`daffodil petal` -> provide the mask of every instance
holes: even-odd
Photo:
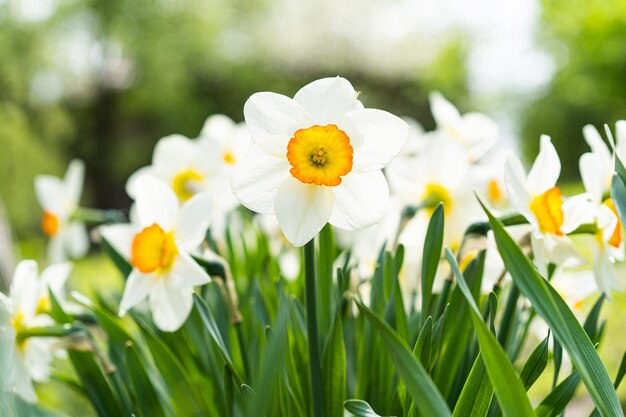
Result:
[[[128,260],[131,258],[132,241],[136,233],[139,231],[137,227],[131,224],[117,224],[113,225],[101,226],[98,230],[102,236],[113,248],[116,251],[123,257]]]
[[[429,96],[430,105],[432,113],[438,128],[452,127],[459,123],[461,117],[459,112],[455,106],[451,103],[438,91],[433,91]]]
[[[137,189],[136,208],[139,220],[142,227],[146,227],[156,223],[165,230],[171,230],[175,223],[176,217],[179,207],[178,200],[172,189],[160,180],[150,176],[143,176],[137,180]]]
[[[606,170],[603,169],[601,157],[597,154],[590,152],[581,155],[579,162],[579,167],[581,176],[585,189],[597,204],[601,203],[604,192],[608,187],[612,173],[610,165],[609,166],[608,178],[605,174]]]
[[[227,116],[220,114],[216,114],[207,118],[200,133],[199,140],[206,140],[220,144],[227,144],[232,137],[234,131],[237,125]]]
[[[510,201],[514,208],[531,222],[535,219],[529,209],[529,205],[531,201],[531,197],[526,189],[525,182],[525,175],[523,167],[520,160],[515,156],[511,154],[506,158],[504,171],[505,185],[506,191]],[[534,223],[536,227],[536,219]]]
[[[296,247],[302,246],[311,240],[324,226],[329,221],[335,200],[335,195],[330,187],[305,184],[292,177],[288,177],[280,187],[275,197],[275,212],[280,226],[286,238]]]
[[[63,202],[63,198],[65,191],[65,187],[63,182],[60,178],[48,175],[40,175],[35,178],[35,190],[38,201],[43,209],[57,214],[61,209]]]
[[[338,123],[338,127],[347,134],[354,149],[353,172],[369,172],[381,170],[395,158],[407,142],[409,130],[408,124],[400,118],[382,110],[374,109],[359,109],[345,114]]]
[[[280,159],[266,153],[257,146],[254,146],[239,164],[233,178],[232,187],[235,194],[242,204],[251,210],[264,214],[274,214],[274,199],[280,186],[289,175],[290,163],[285,159]]]
[[[363,108],[362,104],[357,98],[358,94],[349,81],[341,77],[330,77],[314,81],[300,89],[293,98],[306,112],[314,123],[320,125],[334,124],[341,115],[350,111]]]
[[[190,255],[184,252],[180,252],[177,257],[171,269],[168,273],[169,280],[167,282],[169,287],[175,289],[180,289],[202,285],[209,283],[211,280],[207,272],[196,263]]]
[[[72,270],[73,266],[70,262],[65,262],[61,263],[53,264],[47,267],[40,275],[40,279],[52,292],[58,299],[61,296],[66,282]]]
[[[587,125],[583,127],[583,136],[585,140],[591,149],[593,153],[597,154],[606,162],[610,163],[611,159],[611,153],[608,148],[602,137],[596,128],[592,125]]]
[[[541,135],[540,151],[527,177],[527,183],[528,189],[531,194],[538,195],[555,186],[560,174],[561,166],[559,157],[551,141],[550,137],[546,135]]]
[[[157,172],[157,175],[167,177],[175,175],[178,171],[191,169],[201,164],[201,156],[198,151],[198,147],[196,142],[182,135],[174,134],[160,139],[155,146],[152,161],[152,165]]]
[[[85,173],[85,165],[83,161],[77,159],[73,159],[68,166],[64,181],[65,182],[66,198],[74,205],[78,206],[79,204],[82,193]]]
[[[153,166],[147,166],[139,169],[129,176],[126,182],[125,188],[126,192],[131,199],[136,199],[137,195],[137,180],[145,175],[149,175],[157,177],[156,172]]]
[[[585,194],[582,194],[566,199],[562,205],[563,215],[563,223],[560,229],[566,234],[570,233],[583,224],[589,224],[594,222],[594,205],[589,200],[589,196]]]
[[[63,234],[65,252],[75,259],[81,258],[87,254],[90,244],[89,236],[85,224],[77,221],[71,223]]]
[[[155,285],[150,293],[150,306],[154,321],[156,325],[161,331],[172,332],[180,328],[185,322],[191,311],[193,300],[192,295],[193,291],[192,287],[176,290],[169,287],[162,281],[158,281]]]
[[[147,297],[151,290],[155,285],[155,278],[154,274],[146,274],[142,273],[136,269],[133,270],[128,277],[120,305],[120,315],[124,315],[127,311],[142,302]]]
[[[185,203],[178,212],[174,233],[177,245],[187,252],[196,249],[204,239],[211,219],[212,195],[208,192],[197,194]]]
[[[37,395],[34,389],[33,383],[31,379],[25,364],[16,352],[15,359],[11,365],[14,369],[14,385],[13,390],[17,395],[27,402],[32,403],[37,403]]]
[[[340,228],[349,230],[362,229],[373,225],[379,221],[383,216],[389,200],[389,191],[387,183],[381,170],[362,174],[353,173],[344,177],[341,184],[333,188],[335,195],[335,204],[329,220],[332,225]]]
[[[13,304],[13,311],[21,311],[28,318],[34,316],[38,299],[40,284],[38,276],[38,267],[36,262],[32,260],[23,260],[18,263],[13,276],[13,280],[10,293]]]
[[[308,127],[313,124],[303,109],[292,99],[284,95],[268,92],[254,93],[246,102],[244,106],[244,114],[246,122],[252,136],[254,143],[262,148],[267,152],[277,157],[286,158],[288,141],[298,129]]]
[[[67,256],[65,252],[63,233],[64,232],[60,232],[53,236],[49,240],[47,250],[47,259],[49,263],[56,263],[63,262],[67,260]]]

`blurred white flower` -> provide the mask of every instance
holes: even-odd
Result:
[[[586,196],[582,195],[564,199],[559,188],[556,183],[560,174],[561,164],[557,153],[548,136],[542,135],[541,140],[540,151],[528,175],[526,175],[520,160],[514,155],[509,155],[506,161],[505,170],[505,182],[508,196],[513,207],[528,220],[532,227],[531,242],[535,262],[540,272],[545,276],[547,272],[547,264],[551,262],[566,267],[577,266],[584,262],[584,258],[566,235],[589,220],[591,205]]]
[[[85,255],[89,248],[89,239],[84,222],[78,220],[73,217],[78,209],[83,188],[85,166],[81,160],[72,160],[69,165],[64,178],[47,175],[40,175],[35,178],[35,189],[37,198],[43,210],[41,225],[43,232],[49,237],[48,254],[49,263],[56,263],[65,261],[68,257],[79,258]]]
[[[588,240],[588,246],[591,250],[593,267],[598,286],[608,297],[611,289],[620,289],[614,269],[615,260],[624,260],[623,227],[609,194],[610,182],[614,172],[612,155],[596,130],[589,125],[584,127],[584,135],[593,151],[582,155],[579,162],[581,175],[583,183],[591,201],[593,210],[591,223],[595,223],[598,229],[595,235]],[[625,137],[619,140],[624,141]]]
[[[233,179],[233,190],[243,205],[254,211],[265,214],[275,214],[287,239],[296,246],[301,246],[308,242],[328,223],[340,228],[351,230],[371,226],[382,218],[389,196],[387,182],[381,170],[398,154],[405,144],[408,134],[408,125],[399,118],[384,111],[364,108],[351,84],[345,78],[335,77],[314,81],[297,92],[293,99],[282,95],[268,92],[257,93],[250,97],[244,107],[245,118],[255,145],[241,162]]]
[[[175,331],[185,322],[192,308],[193,287],[210,282],[210,277],[191,257],[190,252],[196,250],[203,240],[210,221],[211,205],[210,197],[206,192],[196,195],[180,206],[174,192],[161,181],[151,176],[144,176],[136,180],[137,190],[135,205],[137,219],[133,223],[100,227],[101,234],[120,254],[128,259],[133,268],[127,280],[120,306],[120,315],[124,315],[126,311],[148,298],[154,321],[158,328],[164,331]]]
[[[493,119],[481,113],[475,112],[471,112],[461,115],[456,107],[451,103],[440,93],[436,91],[430,94],[430,104],[432,113],[437,125],[437,132],[445,134],[463,146],[466,152],[469,161],[473,163],[477,161],[486,154],[497,141],[499,136],[499,130],[497,125]]]
[[[52,358],[50,347],[52,340],[48,338],[32,337],[20,339],[20,333],[34,327],[48,326],[54,323],[49,316],[40,313],[43,307],[42,302],[48,297],[43,295],[47,290],[46,286],[54,282],[54,287],[66,278],[60,270],[55,271],[49,268],[42,274],[42,280],[38,276],[38,270],[36,262],[31,260],[24,260],[19,263],[14,274],[9,296],[0,293],[0,388],[13,392],[28,402],[37,402],[37,397],[33,385],[33,381],[42,382],[48,379],[50,371],[50,362]]]
[[[195,195],[205,192],[211,196],[212,208],[211,226],[213,237],[222,239],[226,228],[226,215],[238,206],[239,202],[233,193],[231,186],[233,172],[244,153],[248,151],[252,143],[247,127],[242,123],[236,124],[225,115],[213,115],[207,119],[199,137],[195,140],[179,135],[171,135],[160,139],[155,147],[151,165],[140,169],[129,178],[126,187],[128,195],[134,199],[137,193],[137,179],[145,175],[149,175],[159,178],[174,191],[179,201],[183,203]]]

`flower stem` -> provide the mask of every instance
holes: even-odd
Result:
[[[315,272],[315,245],[313,239],[304,246],[304,261],[305,265],[306,297],[307,323],[309,347],[311,383],[313,408],[315,417],[323,417],[323,403],[322,392],[321,369],[318,331],[317,320],[317,312],[315,286],[316,273]]]

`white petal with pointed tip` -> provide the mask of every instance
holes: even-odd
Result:
[[[526,189],[525,182],[525,175],[523,167],[520,161],[516,156],[511,154],[506,159],[504,173],[506,191],[511,203],[515,209],[526,217],[530,222],[534,217],[528,208],[531,201],[531,197]]]
[[[171,230],[175,224],[176,216],[179,208],[178,199],[172,190],[159,179],[149,176],[143,176],[137,180],[137,190],[136,207],[140,223],[142,227],[148,227],[155,223],[165,230]]]
[[[605,191],[608,187],[612,172],[609,172],[608,179],[605,175],[602,165],[602,161],[598,154],[589,152],[581,155],[579,162],[579,167],[581,176],[585,189],[590,195],[594,202],[598,204],[602,203],[602,198]]]
[[[116,225],[101,226],[98,230],[101,235],[113,248],[117,252],[123,257],[128,260],[131,258],[132,244],[135,234],[139,231],[137,227],[132,224],[114,224]]]
[[[452,104],[438,91],[433,91],[429,96],[431,111],[436,122],[438,128],[443,128],[456,126],[460,121],[461,117],[459,112],[456,107]]]
[[[559,157],[551,141],[550,137],[546,135],[541,135],[540,151],[527,177],[527,186],[530,193],[534,195],[539,195],[551,188],[555,186],[560,174],[561,166]]]
[[[288,141],[296,131],[302,128],[310,127],[313,123],[302,108],[292,99],[283,95],[269,92],[254,93],[246,102],[244,106],[244,114],[246,122],[252,136],[254,143],[262,148],[267,152],[278,157],[286,157]]]
[[[70,162],[64,179],[66,190],[66,199],[73,205],[78,206],[82,194],[85,172],[85,165],[83,161],[75,159]]]
[[[90,241],[86,226],[83,222],[78,221],[70,223],[66,232],[64,234],[64,247],[67,254],[74,259],[81,258],[87,254],[90,246]]]
[[[35,178],[35,190],[37,198],[42,208],[47,211],[57,214],[60,212],[63,204],[63,198],[65,191],[65,187],[63,182],[60,178],[48,175],[40,175]]]
[[[120,305],[120,315],[124,315],[129,309],[134,307],[143,301],[147,297],[159,278],[155,277],[155,274],[145,274],[134,268],[128,277]]]
[[[341,184],[333,188],[335,195],[335,204],[329,220],[333,226],[349,230],[362,229],[376,224],[383,216],[389,200],[389,191],[387,183],[381,170],[368,173],[360,174],[354,173],[343,177]]]
[[[380,170],[390,163],[399,153],[405,145],[408,138],[409,128],[408,124],[400,118],[382,110],[374,109],[361,109],[347,113],[338,121],[338,127],[347,134],[354,149],[353,162],[353,172],[370,172]]]
[[[211,219],[212,195],[207,192],[195,195],[182,206],[177,215],[176,223],[174,229],[174,236],[178,245],[185,251],[190,251],[196,249],[205,237]]]
[[[293,98],[309,116],[314,124],[323,125],[334,124],[341,115],[350,111],[363,108],[363,106],[357,98],[357,93],[349,81],[341,77],[330,77],[314,81],[300,89]]]
[[[235,194],[241,203],[249,209],[262,214],[274,214],[274,199],[280,186],[282,185],[286,178],[290,177],[289,171],[291,166],[288,161],[284,159],[280,159],[268,154],[258,147],[254,146],[239,164],[233,178],[232,187]]]
[[[202,285],[209,283],[211,280],[209,276],[204,269],[197,264],[189,254],[182,252],[180,252],[175,260],[171,270],[168,272],[167,281],[167,285],[171,288],[180,289]]]
[[[193,301],[193,288],[190,287],[178,290],[168,287],[164,280],[159,280],[154,286],[150,293],[149,300],[153,319],[156,325],[160,330],[168,332],[173,332],[182,326],[191,312]]]
[[[286,238],[296,247],[302,246],[311,240],[324,226],[329,220],[335,201],[335,195],[331,187],[305,184],[290,176],[286,179],[277,192],[275,200],[275,211],[280,226]]]

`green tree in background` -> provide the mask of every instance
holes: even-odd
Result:
[[[615,121],[626,118],[626,3],[622,0],[542,0],[543,12],[542,21],[544,26],[543,37],[544,44],[553,54],[560,67],[553,81],[540,98],[531,104],[523,116],[523,143],[527,156],[536,154],[539,135],[543,133],[551,135],[562,161],[564,178],[570,180],[578,178],[578,157],[588,150],[582,140],[582,126],[592,124],[601,129],[605,122],[613,129]]]

